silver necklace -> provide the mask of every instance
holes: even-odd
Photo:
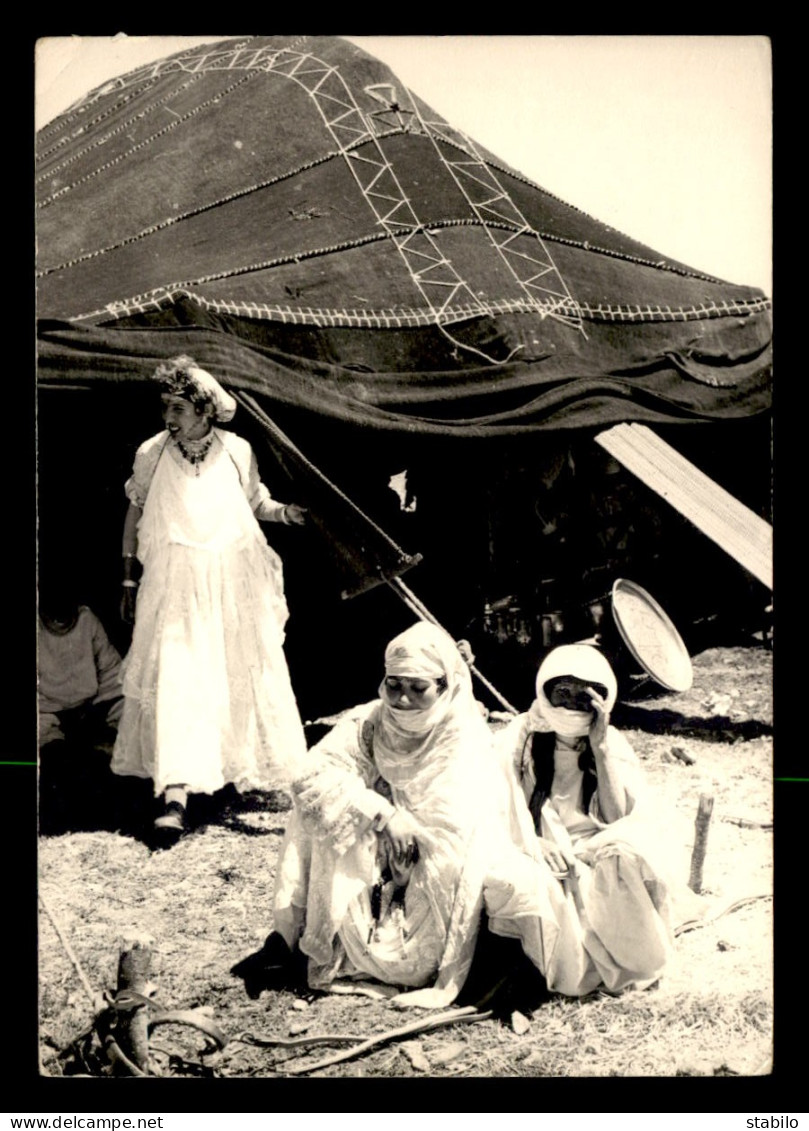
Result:
[[[195,475],[200,476],[199,465],[205,460],[211,449],[215,435],[212,432],[211,435],[199,443],[199,446],[190,447],[186,447],[182,440],[176,439],[177,446],[183,458],[193,466],[195,470]]]

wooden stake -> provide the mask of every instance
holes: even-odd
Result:
[[[120,996],[124,997],[123,991],[131,990],[138,995],[147,996],[149,988],[149,977],[154,939],[147,935],[129,935],[121,939],[120,946],[117,989]],[[144,1073],[149,1073],[149,1013],[147,1004],[133,1000],[131,1008],[120,1009],[117,1015],[116,1038],[124,1055]]]
[[[704,861],[706,853],[709,827],[714,801],[713,795],[701,794],[695,824],[695,840],[692,853],[689,886],[698,895],[702,889],[702,876]]]

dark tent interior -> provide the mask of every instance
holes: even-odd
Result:
[[[187,352],[243,399],[232,426],[252,443],[272,495],[310,507],[308,528],[264,527],[283,559],[290,610],[286,652],[304,720],[375,695],[384,643],[414,616],[385,580],[402,572],[409,554],[422,556],[402,578],[451,633],[470,640],[481,670],[519,707],[529,699],[538,658],[549,644],[593,635],[616,577],[628,577],[647,588],[668,611],[691,649],[742,641],[765,629],[769,590],[595,443],[596,434],[620,421],[642,421],[754,512],[770,520],[771,303],[759,290],[715,279],[637,243],[542,190],[443,122],[379,62],[338,37],[276,37],[231,40],[182,53],[108,83],[43,129],[38,136],[39,562],[70,556],[82,598],[96,610],[123,651],[128,631],[118,618],[123,489],[137,445],[160,428],[159,399],[149,376],[163,358]],[[395,543],[357,546],[354,506]],[[259,405],[281,433],[270,434],[248,403]],[[338,491],[307,471],[308,460]]]
[[[424,556],[403,578],[448,630],[471,641],[480,668],[512,702],[523,703],[530,694],[537,660],[548,644],[591,636],[600,627],[595,620],[616,577],[628,577],[647,588],[670,614],[692,652],[709,645],[741,643],[766,626],[767,589],[601,449],[588,431],[486,441],[376,436],[316,419],[286,424],[289,436],[303,435],[322,470],[405,551]],[[126,504],[123,488],[139,441],[154,430],[160,406],[155,391],[134,383],[99,390],[47,389],[40,393],[40,559],[61,559],[67,545],[83,599],[98,612],[121,650],[126,651],[129,630],[118,616],[121,531]],[[328,537],[312,526],[301,529],[268,524],[264,532],[283,558],[290,610],[286,650],[305,719],[337,711],[364,689],[373,697],[385,641],[414,617],[385,583],[343,599],[344,574]],[[765,419],[709,427],[680,428],[671,430],[678,448],[750,506],[767,515],[769,430]],[[310,502],[274,454],[257,424],[236,414],[239,431],[253,442],[264,480],[278,499]],[[404,500],[388,485],[392,476],[407,471]]]

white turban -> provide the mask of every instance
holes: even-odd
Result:
[[[427,622],[419,621],[393,639],[388,645],[385,652],[385,670],[387,675],[407,676],[414,678],[446,679],[449,685],[454,685],[454,681],[466,672],[466,666],[454,640],[442,628]]]

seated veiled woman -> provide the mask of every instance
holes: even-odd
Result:
[[[295,803],[278,867],[274,905],[275,930],[261,951],[233,967],[253,996],[270,983],[273,967],[283,970],[293,950],[308,957],[308,985],[319,990],[368,979],[414,991],[398,995],[396,1003],[435,1007],[454,1001],[469,971],[480,924],[484,878],[493,865],[501,875],[508,867],[497,863],[514,851],[516,801],[514,785],[494,758],[489,731],[474,700],[468,668],[451,637],[433,625],[419,622],[391,641],[385,652],[385,675],[376,700],[353,709],[307,754],[306,767],[293,784]]]
[[[512,872],[513,891],[488,888],[486,904],[492,931],[521,938],[524,950],[545,976],[549,990],[580,996],[602,986],[611,991],[649,984],[660,976],[673,951],[672,886],[666,879],[659,833],[645,804],[641,769],[629,743],[608,721],[617,695],[617,682],[605,655],[591,645],[565,645],[552,650],[540,666],[536,682],[536,698],[528,713],[518,716],[495,737],[505,763],[512,768],[532,815],[540,853],[557,878],[550,891],[554,914],[550,918],[542,910],[547,893],[545,873],[532,874],[533,866],[525,859],[519,874]]]

